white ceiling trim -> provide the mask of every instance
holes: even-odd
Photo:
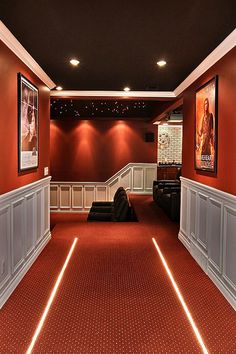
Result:
[[[4,22],[0,21],[0,40],[19,58],[31,71],[35,73],[38,77],[47,87],[51,89],[55,87],[56,86],[55,84],[50,78],[43,70],[33,58],[20,43],[8,29],[3,23]]]
[[[128,92],[120,91],[75,91],[77,90],[69,91],[57,91],[55,90],[51,91],[51,97],[94,97],[135,98],[176,98],[205,72],[211,67],[232,49],[236,46],[236,28],[234,31],[226,37],[224,41],[210,53],[174,91],[132,91]],[[54,88],[56,85],[39,65],[14,36],[3,23],[4,22],[0,21],[0,38],[13,53],[22,60],[24,64],[30,68],[50,89]]]
[[[95,97],[126,98],[141,98],[139,99],[146,98],[174,98],[176,97],[173,91],[132,91],[128,92],[120,91],[87,91],[81,90],[83,91],[71,90],[73,91],[65,90],[60,91],[54,90],[49,94],[53,97],[90,97],[88,98]]]
[[[210,68],[225,55],[232,49],[236,46],[236,30],[235,28],[233,32],[232,32],[210,53],[192,72],[174,91],[175,96],[177,97],[204,73]]]

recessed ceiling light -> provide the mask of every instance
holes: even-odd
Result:
[[[166,61],[165,60],[161,60],[157,62],[157,65],[160,67],[162,67],[166,65]]]
[[[125,87],[124,90],[125,92],[129,92],[130,90],[130,88],[129,87]]]
[[[58,86],[57,85],[56,90],[60,91],[64,89],[60,86]]]
[[[76,66],[80,63],[79,60],[78,60],[74,58],[75,59],[71,59],[70,62],[73,66]]]

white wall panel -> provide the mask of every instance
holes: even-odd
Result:
[[[222,203],[218,201],[213,198],[209,198],[209,202],[208,221],[209,225],[208,232],[208,251],[210,266],[214,267],[216,271],[220,272],[221,270],[221,266],[222,254],[221,256],[222,248],[222,221],[223,223],[222,216]]]
[[[213,281],[232,306],[236,309],[236,196],[224,192],[183,177],[181,179],[181,216],[179,238],[187,248],[197,262]],[[188,244],[186,238],[190,240]]]
[[[36,221],[36,241],[38,244],[43,236],[43,215],[42,202],[43,204],[42,197],[42,193],[43,195],[42,189],[36,191],[36,208],[37,212]]]
[[[36,217],[35,212],[35,193],[31,193],[31,194],[25,196],[25,217],[26,215],[25,225],[26,231],[25,236],[25,240],[26,256],[30,255],[34,248],[36,240],[36,225],[35,221]]]
[[[144,188],[144,169],[140,167],[134,167],[133,172],[133,190],[135,191],[139,190],[143,190]]]
[[[81,185],[76,185],[72,186],[72,209],[83,209],[83,186]]]
[[[86,208],[90,208],[92,204],[92,203],[95,199],[95,186],[87,186],[85,187],[84,188],[84,207]]]
[[[59,186],[57,185],[53,185],[53,183],[50,187],[50,208],[53,209],[58,209],[59,205]]]
[[[190,211],[189,216],[190,214],[190,233],[191,237],[196,238],[196,192],[192,190],[190,190]]]
[[[50,176],[43,179],[17,189],[4,194],[0,196],[0,308],[1,308],[39,254],[50,238],[49,223],[49,198]]]
[[[70,209],[71,205],[71,186],[69,185],[61,185],[60,188],[60,208],[63,209]]]
[[[156,168],[151,167],[149,168],[145,168],[145,190],[149,190],[152,191],[153,186],[153,182],[156,178]]]
[[[187,234],[187,214],[188,213],[184,212],[188,210],[187,206],[188,202],[187,204],[188,191],[187,188],[183,186],[181,192],[181,206],[182,204],[181,212],[182,210],[181,217],[181,229],[186,236]]]
[[[121,173],[120,180],[120,185],[122,186],[126,189],[131,189],[132,175],[132,170],[131,168],[129,169],[122,174]]]
[[[2,288],[9,278],[10,276],[11,263],[10,254],[10,205],[8,205],[1,209],[0,210],[0,289]]]
[[[208,200],[207,196],[199,192],[198,195],[197,201],[198,205],[198,210],[201,211],[197,213],[197,239],[200,245],[205,249],[207,248],[207,204]]]
[[[44,187],[44,208],[43,206],[44,214],[44,234],[50,230],[50,208],[49,210],[48,206],[50,203],[49,198],[50,200],[50,190],[49,186],[45,186],[47,187]]]
[[[101,186],[97,185],[96,188],[96,196],[95,200],[98,201],[106,201],[107,199],[107,187],[105,186]]]
[[[17,271],[21,264],[24,260],[25,248],[25,220],[24,215],[25,217],[24,208],[24,198],[20,198],[20,199],[12,203],[12,262],[13,272]]]
[[[224,219],[225,223],[224,232],[224,248],[223,252],[224,256],[224,262],[223,269],[224,277],[228,284],[234,288],[235,290],[236,288],[236,208],[228,207],[230,206],[225,206],[224,213]]]

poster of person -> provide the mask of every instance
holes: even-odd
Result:
[[[19,154],[19,171],[22,171],[38,167],[38,89],[29,81],[22,75],[18,73],[18,90],[19,98],[18,96],[19,124],[19,142],[18,146]]]
[[[196,91],[196,101],[195,124],[195,169],[216,172],[216,168],[217,128],[217,76]]]

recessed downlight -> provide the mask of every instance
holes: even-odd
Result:
[[[56,90],[60,91],[64,89],[60,86],[58,86],[57,85]]]
[[[78,59],[76,59],[74,58],[70,60],[70,64],[72,64],[74,66],[78,66],[80,62]]]
[[[161,67],[165,66],[166,65],[166,61],[164,60],[159,60],[157,63],[158,66]]]
[[[129,92],[130,90],[130,88],[129,87],[125,87],[124,90],[125,92]]]

